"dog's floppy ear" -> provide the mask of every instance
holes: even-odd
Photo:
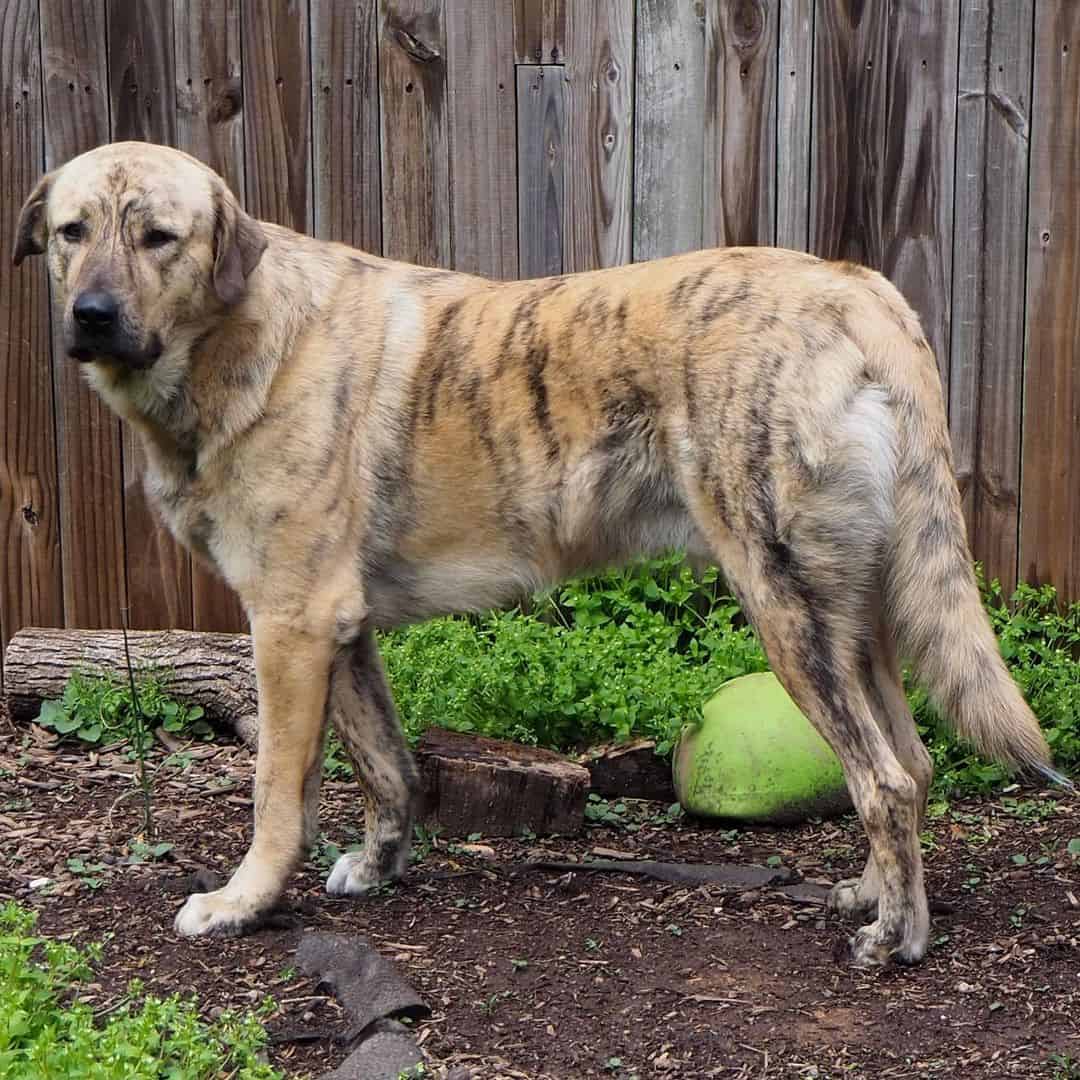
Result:
[[[237,303],[244,295],[247,278],[257,265],[267,245],[267,238],[258,221],[245,213],[230,192],[223,190],[215,197],[215,211],[213,285],[218,298],[228,306]]]
[[[47,238],[46,202],[54,174],[50,173],[43,176],[34,187],[23,206],[17,223],[15,243],[12,256],[14,265],[18,266],[29,255],[41,254],[46,250]]]

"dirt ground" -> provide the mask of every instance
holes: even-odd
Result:
[[[333,854],[324,841],[296,879],[276,925],[239,940],[181,940],[171,930],[182,878],[204,867],[225,874],[241,856],[250,832],[252,756],[233,745],[200,745],[156,769],[156,838],[174,846],[158,859],[132,863],[132,840],[141,826],[131,764],[119,750],[97,754],[55,745],[45,733],[0,721],[0,896],[35,906],[43,932],[84,942],[106,940],[103,962],[83,996],[106,1012],[135,976],[154,992],[196,991],[206,1015],[273,996],[270,1060],[289,1076],[319,1075],[345,1058],[338,1004],[294,970],[294,953],[302,931],[313,928],[360,933],[397,962],[433,1010],[417,1031],[434,1076],[573,1080],[580,1077],[947,1078],[1080,1077],[1080,863],[1068,856],[1067,843],[1080,835],[1080,801],[1024,788],[993,801],[958,804],[930,821],[926,850],[928,888],[936,909],[929,957],[920,967],[868,973],[851,970],[836,958],[845,926],[814,904],[794,902],[767,889],[741,893],[714,887],[684,888],[622,875],[529,869],[526,860],[646,856],[674,861],[781,862],[813,882],[828,883],[861,870],[866,845],[851,817],[784,830],[723,828],[667,819],[660,804],[627,804],[617,823],[597,822],[573,839],[482,840],[471,852],[440,838],[420,844],[405,883],[359,902],[327,898],[321,886]],[[323,793],[323,835],[340,847],[357,842],[362,811],[352,786],[332,782]]]

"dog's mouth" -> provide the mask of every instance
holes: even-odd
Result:
[[[81,363],[101,362],[117,364],[135,370],[144,370],[150,368],[163,353],[163,343],[155,332],[145,346],[139,347],[121,340],[97,341],[88,335],[80,335],[68,345],[67,355]]]

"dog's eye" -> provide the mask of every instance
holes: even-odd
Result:
[[[65,240],[72,243],[77,243],[83,238],[84,232],[84,228],[81,222],[71,222],[62,226],[59,231]]]
[[[167,230],[154,228],[147,231],[144,237],[144,246],[148,248],[160,248],[175,241],[177,237],[175,234]]]

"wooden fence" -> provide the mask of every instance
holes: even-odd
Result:
[[[917,306],[939,357],[975,554],[1010,586],[1018,577],[1053,582],[1070,596],[1080,596],[1080,4],[1074,0],[160,0],[0,0],[0,246],[10,251],[19,204],[40,172],[108,139],[143,139],[172,143],[212,163],[258,216],[395,257],[509,278],[579,270],[711,245],[774,243],[868,263],[884,271]],[[126,605],[132,626],[239,627],[243,619],[234,598],[171,543],[149,514],[139,484],[140,453],[50,338],[48,283],[39,259],[16,270],[0,265],[0,642],[22,625],[119,626]]]

